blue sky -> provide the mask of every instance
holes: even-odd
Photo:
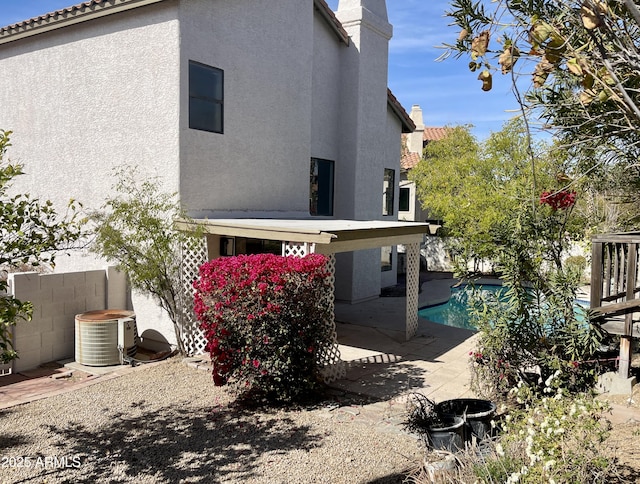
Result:
[[[389,72],[388,85],[408,112],[413,104],[419,104],[423,110],[425,125],[432,126],[474,124],[474,134],[482,141],[490,132],[500,130],[504,121],[513,116],[517,105],[511,92],[509,80],[495,74],[493,90],[487,93],[480,89],[481,83],[476,79],[477,75],[467,70],[468,59],[451,57],[443,62],[435,61],[444,51],[435,47],[445,42],[454,43],[458,33],[455,27],[447,27],[451,20],[444,17],[444,12],[449,9],[449,0],[387,0],[389,21],[394,27],[394,35],[390,43]],[[0,0],[0,24],[4,26],[81,2],[72,0]],[[330,7],[335,10],[339,0],[327,0]]]

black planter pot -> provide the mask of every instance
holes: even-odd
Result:
[[[427,445],[433,449],[454,452],[465,448],[464,426],[465,422],[461,417],[453,416],[444,416],[440,424],[429,426],[426,433],[427,441]]]
[[[495,416],[496,412],[496,407],[495,403],[488,400],[466,398],[462,399],[454,399],[441,402],[436,405],[436,412],[450,417],[457,417],[461,419],[465,422],[465,440],[470,442],[474,436],[479,441],[493,436],[491,421]]]

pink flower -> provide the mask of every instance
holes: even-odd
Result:
[[[255,368],[257,368],[261,365],[260,364],[259,360],[255,359],[252,362],[252,363],[254,367]]]
[[[540,204],[547,204],[555,211],[568,208],[575,204],[577,195],[575,191],[569,191],[564,189],[555,192],[545,191],[540,194]]]

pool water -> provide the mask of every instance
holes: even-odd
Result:
[[[418,316],[433,322],[459,328],[477,330],[469,321],[468,309],[470,305],[471,291],[465,286],[451,288],[451,297],[447,302],[422,308],[418,312]],[[484,285],[478,288],[478,289],[484,292],[497,294],[503,288],[499,285]]]
[[[433,322],[459,328],[474,330],[478,329],[469,321],[468,310],[472,293],[466,285],[458,287],[451,288],[451,296],[448,302],[422,308],[418,312],[418,316]],[[492,285],[486,284],[475,288],[480,292],[498,295],[504,288],[499,285]],[[589,307],[588,301],[582,301],[576,300],[576,315],[579,321],[584,320],[583,309]]]

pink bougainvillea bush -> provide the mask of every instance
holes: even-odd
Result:
[[[325,256],[312,254],[302,258],[284,257],[268,254],[217,258],[201,266],[199,279],[195,281],[195,311],[207,340],[207,350],[211,356],[213,367],[213,378],[216,385],[230,384],[236,387],[242,395],[259,393],[273,401],[296,401],[318,387],[320,382],[318,356],[334,343],[334,333],[330,324],[332,299],[330,276]]]

